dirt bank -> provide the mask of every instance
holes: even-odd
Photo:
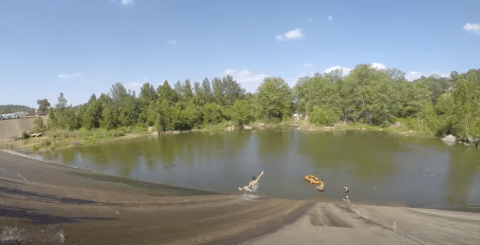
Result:
[[[222,194],[163,185],[153,184],[117,177],[102,175],[68,167],[40,161],[0,151],[0,243],[43,244],[204,244],[233,244],[246,241],[257,236],[276,229],[300,216],[307,208],[313,206],[309,202],[260,197],[256,198],[233,194]]]

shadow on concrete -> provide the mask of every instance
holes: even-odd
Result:
[[[117,220],[117,218],[93,217],[68,217],[51,215],[42,213],[35,209],[22,209],[12,208],[0,207],[0,216],[5,217],[17,219],[25,219],[30,220],[31,223],[38,224],[49,225],[58,224],[73,223],[77,223],[81,221],[90,220],[100,220],[104,221],[113,220]]]
[[[51,201],[70,204],[85,205],[92,205],[97,203],[94,201],[81,199],[62,197],[55,196],[36,193],[5,187],[0,186],[0,196],[13,196],[23,198],[41,199],[47,201]]]

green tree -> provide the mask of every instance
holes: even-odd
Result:
[[[376,121],[377,124],[381,124],[383,126],[387,126],[391,124],[394,120],[400,108],[400,100],[396,93],[395,88],[390,80],[387,76],[380,76],[374,83],[372,87],[373,91],[371,97],[371,104],[367,107],[373,114],[372,118]]]
[[[258,107],[260,118],[271,121],[277,121],[281,120],[287,116],[291,113],[292,105],[292,94],[291,90],[286,82],[281,78],[271,77],[269,78],[265,78],[262,84],[258,87],[257,100]]]
[[[194,101],[190,101],[186,107],[184,111],[184,117],[185,123],[189,125],[191,128],[195,128],[203,123],[203,114],[201,108],[195,105]]]
[[[157,88],[157,92],[160,100],[166,100],[170,106],[171,105],[174,103],[177,103],[180,99],[180,95],[174,90],[172,89],[167,80],[165,80],[163,84]]]
[[[182,91],[186,101],[188,101],[193,98],[193,92],[191,84],[189,79],[186,79],[184,83]]]
[[[56,109],[62,110],[66,108],[67,106],[67,101],[64,97],[63,93],[61,91],[59,98],[58,96],[58,101],[56,105]]]
[[[36,133],[43,132],[48,129],[47,128],[45,125],[42,117],[36,117],[34,121],[34,129],[33,127],[32,132]]]
[[[209,103],[213,101],[212,94],[211,86],[209,81],[208,78],[205,78],[202,83],[202,90],[205,97],[204,98],[204,99],[207,104],[207,102]]]
[[[215,124],[222,122],[224,117],[223,114],[222,107],[215,103],[206,103],[203,109],[204,115],[204,123]]]
[[[243,125],[248,124],[253,121],[255,120],[255,110],[254,105],[253,105],[246,100],[237,100],[233,106],[229,108],[228,113],[232,120],[236,121],[238,125]]]
[[[142,100],[146,105],[147,103],[147,102],[156,100],[158,98],[157,93],[152,85],[147,82],[143,84],[140,90],[140,100]]]
[[[39,106],[38,111],[44,113],[46,113],[50,104],[47,99],[42,99],[44,100],[38,100],[37,103]]]
[[[480,85],[475,82],[471,77],[463,76],[458,79],[458,87],[454,90],[453,94],[454,102],[455,106],[453,112],[453,130],[455,134],[463,139],[466,139],[471,136],[480,136]]]
[[[324,107],[314,106],[311,113],[310,112],[309,121],[311,123],[313,123],[319,126],[326,125],[331,125],[338,121],[338,115],[334,109],[328,109]]]
[[[122,83],[115,83],[110,90],[110,95],[114,103],[118,104],[122,102],[123,100],[128,94],[126,89]]]

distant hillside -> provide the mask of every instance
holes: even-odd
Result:
[[[27,106],[21,105],[0,105],[0,114],[12,113],[22,111],[30,111],[35,110],[35,108],[31,108]]]

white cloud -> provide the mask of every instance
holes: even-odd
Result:
[[[328,16],[328,20],[331,21],[333,21],[333,17],[332,16]]]
[[[384,64],[378,63],[372,63],[372,67],[375,68],[382,70],[380,69],[386,69],[386,66]]]
[[[58,77],[63,79],[64,78],[69,78],[78,77],[82,76],[82,74],[77,72],[78,73],[70,74],[58,74]]]
[[[126,87],[131,89],[134,88],[140,88],[143,84],[138,83],[134,82],[133,83],[127,84]]]
[[[283,34],[285,35],[277,35],[276,38],[279,41],[295,40],[299,40],[304,38],[305,36],[301,29],[299,28],[298,28]]]
[[[343,76],[347,76],[349,74],[352,69],[347,67],[341,67],[337,65],[338,66],[331,67],[324,70],[324,73],[330,73],[332,71],[339,69],[343,69],[342,74]]]
[[[314,20],[310,18],[309,17],[308,22],[312,22]]]
[[[237,72],[234,70],[230,69],[226,69],[223,73],[223,75],[229,75],[233,77],[238,83],[260,83],[268,76],[265,74],[253,74],[248,70],[244,70]]]
[[[439,77],[449,77],[450,75],[445,73],[437,72],[432,72],[428,73],[422,72],[417,72],[413,71],[413,72],[408,73],[405,77],[407,80],[412,81],[416,79],[418,79],[422,77],[422,76],[427,77],[432,76],[430,75],[435,75]]]
[[[177,41],[175,40],[171,40],[170,39],[169,44],[176,45],[177,43]]]
[[[133,0],[122,0],[121,3],[121,4],[126,6],[127,5],[131,5],[129,4],[133,5],[134,4]]]
[[[312,64],[309,64],[307,63],[303,66],[308,67],[313,67],[316,65]]]
[[[463,29],[467,31],[470,31],[474,33],[475,34],[480,35],[480,24],[476,23],[478,24],[473,24],[467,23],[464,27]]]

